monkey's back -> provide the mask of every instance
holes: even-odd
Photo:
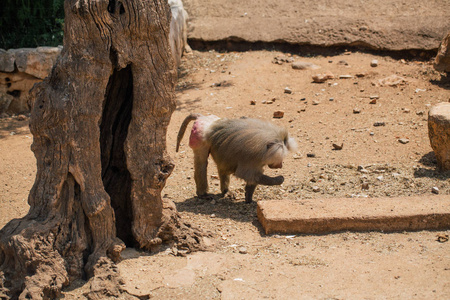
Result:
[[[222,119],[215,121],[207,134],[207,138],[211,145],[211,154],[216,163],[224,169],[225,165],[229,172],[234,173],[239,164],[262,168],[264,164],[260,165],[264,160],[269,145],[273,143],[283,143],[288,137],[288,133],[286,129],[267,121],[245,118],[247,119]]]

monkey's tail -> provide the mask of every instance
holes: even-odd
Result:
[[[180,127],[177,138],[176,152],[178,152],[180,144],[185,132],[188,125],[191,121],[196,120],[201,116],[201,114],[193,113],[186,117]]]

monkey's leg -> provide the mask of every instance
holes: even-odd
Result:
[[[256,184],[252,184],[246,183],[245,190],[245,201],[246,203],[250,203],[252,202],[252,198],[257,185]]]
[[[194,149],[194,177],[196,185],[196,192],[198,196],[202,196],[207,194],[208,189],[207,172],[208,159],[209,153],[209,149],[204,147]]]
[[[227,172],[222,169],[218,168],[218,170],[220,181],[220,187],[222,195],[225,195],[229,190],[230,176]]]
[[[258,177],[257,181],[257,185],[258,184],[270,186],[275,185],[281,185],[284,181],[284,177],[282,176],[270,177],[266,175],[262,174]]]

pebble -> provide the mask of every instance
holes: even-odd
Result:
[[[318,83],[322,83],[328,80],[329,79],[334,79],[334,75],[330,72],[328,72],[324,74],[317,74],[313,76],[312,75],[313,82]]]
[[[376,104],[377,103],[377,99],[374,99],[370,100],[369,104]]]
[[[275,111],[273,114],[273,118],[283,118],[284,116],[284,111]]]
[[[315,193],[320,192],[320,187],[316,186],[313,186],[312,188],[313,192],[317,192]]]
[[[439,194],[439,188],[437,187],[433,187],[432,189],[432,193],[437,194]]]
[[[256,100],[251,100],[250,103],[252,105],[256,105]]]
[[[21,114],[19,115],[15,118],[19,121],[23,121],[27,119],[27,117],[25,115]]]
[[[347,67],[348,63],[344,60],[341,60],[336,64],[341,65],[346,65]]]
[[[312,103],[312,105],[317,105],[321,102],[314,100],[313,100]]]
[[[353,111],[354,114],[358,114],[362,111],[358,108],[354,108]]]
[[[402,138],[398,140],[400,143],[405,144],[409,143],[409,139]]]
[[[342,150],[343,148],[343,143],[340,145],[338,145],[334,143],[332,145],[334,150]]]
[[[240,254],[247,254],[248,253],[247,248],[242,246],[241,248],[240,246],[238,250]]]
[[[377,67],[378,65],[378,60],[375,59],[371,61],[370,66],[373,67]]]
[[[291,66],[294,69],[298,70],[302,70],[311,69],[311,70],[318,69],[321,67],[314,64],[307,62],[303,62],[299,61],[297,62],[293,62]]]
[[[342,79],[350,79],[354,77],[351,75],[339,75],[339,77],[337,78]]]
[[[284,90],[284,93],[291,94],[292,94],[292,90],[288,87],[287,86]]]
[[[316,155],[313,153],[307,153],[307,157],[314,158]]]
[[[386,125],[385,122],[376,122],[372,125],[376,127],[382,126],[385,126]]]
[[[382,176],[378,176],[376,179],[380,181],[383,181],[384,177]]]
[[[369,183],[366,182],[362,184],[361,188],[364,190],[368,190],[369,188]]]

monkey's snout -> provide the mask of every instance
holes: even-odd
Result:
[[[275,169],[282,168],[282,164],[284,163],[281,162],[279,163],[273,164],[269,164],[268,167],[272,169]]]

